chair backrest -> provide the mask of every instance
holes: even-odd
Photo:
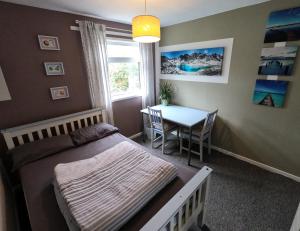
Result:
[[[148,112],[151,128],[161,129],[162,131],[163,127],[163,121],[162,114],[161,110],[157,110],[153,109],[152,108],[148,106],[147,109],[148,107]]]
[[[207,133],[211,133],[211,132],[213,128],[214,123],[218,110],[217,108],[215,111],[208,113],[208,114],[204,123],[203,129],[202,132],[203,130],[203,135],[206,135]]]

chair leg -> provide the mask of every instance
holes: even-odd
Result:
[[[180,127],[180,154],[182,154],[183,144],[182,131]]]
[[[165,135],[163,132],[162,137],[162,154],[165,154],[164,150],[165,146]]]
[[[151,129],[151,147],[153,150],[154,146],[153,148],[154,138],[154,131],[155,130]]]
[[[199,145],[199,150],[200,158],[200,162],[204,161],[203,160],[203,141],[201,138]]]
[[[209,135],[208,140],[208,154],[211,155],[211,135]]]

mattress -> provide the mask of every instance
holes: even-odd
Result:
[[[110,148],[115,145],[124,141],[127,141],[142,148],[143,147],[131,140],[130,140],[118,133],[115,134],[79,147],[67,150],[23,166],[18,173],[20,177],[23,190],[27,206],[28,213],[32,230],[35,231],[49,231],[56,230],[65,231],[69,230],[65,220],[59,209],[56,199],[53,186],[54,174],[54,167],[60,163],[67,163],[90,158]],[[196,172],[180,166],[177,166],[177,177],[172,181],[157,194],[135,215],[125,224],[123,225],[121,229],[132,230],[139,230],[169,200],[184,186],[184,184],[190,180]]]

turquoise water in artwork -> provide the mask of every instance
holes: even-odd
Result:
[[[267,95],[271,95],[271,96],[273,100],[275,108],[276,107],[283,107],[284,103],[285,95],[281,94],[271,93],[256,91],[255,90],[253,97],[253,101],[255,104],[259,104]]]
[[[208,69],[212,66],[200,66],[185,64],[181,64],[179,67],[180,70],[187,72],[196,72],[200,70]]]

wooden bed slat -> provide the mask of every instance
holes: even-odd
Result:
[[[91,117],[91,125],[94,125],[94,117]]]
[[[64,135],[68,134],[68,130],[65,122],[63,125],[64,134],[66,134]]]
[[[87,127],[88,125],[88,123],[87,118],[85,118],[83,119],[84,123],[84,126]]]
[[[77,120],[78,126],[80,128],[82,128],[81,119],[79,120]]]
[[[169,224],[170,222],[170,230],[173,231],[175,230],[175,227],[177,222],[176,221],[176,217],[175,216],[171,218]]]
[[[42,130],[37,130],[38,135],[39,139],[44,139],[42,132]]]
[[[51,138],[52,136],[51,128],[49,127],[46,129],[48,137]]]
[[[182,208],[179,209],[178,218],[178,229],[179,229],[183,226],[182,219]]]
[[[75,128],[74,121],[72,121],[70,122],[72,131],[75,131]]]
[[[202,184],[201,186],[198,190],[198,206],[200,206],[201,202],[201,198]]]
[[[34,140],[32,132],[29,132],[28,135],[29,141],[31,142],[35,141]]]
[[[58,137],[60,135],[60,131],[59,126],[55,126],[55,130]]]
[[[185,220],[187,221],[189,217],[189,199],[186,200],[186,205],[185,210],[186,208],[185,215]]]
[[[17,138],[19,145],[25,144],[24,143],[24,141],[22,136],[17,136]]]
[[[192,196],[193,198],[193,203],[192,201],[193,204],[193,208],[192,206],[193,211],[195,211],[197,207],[196,202],[196,192],[195,190]]]

